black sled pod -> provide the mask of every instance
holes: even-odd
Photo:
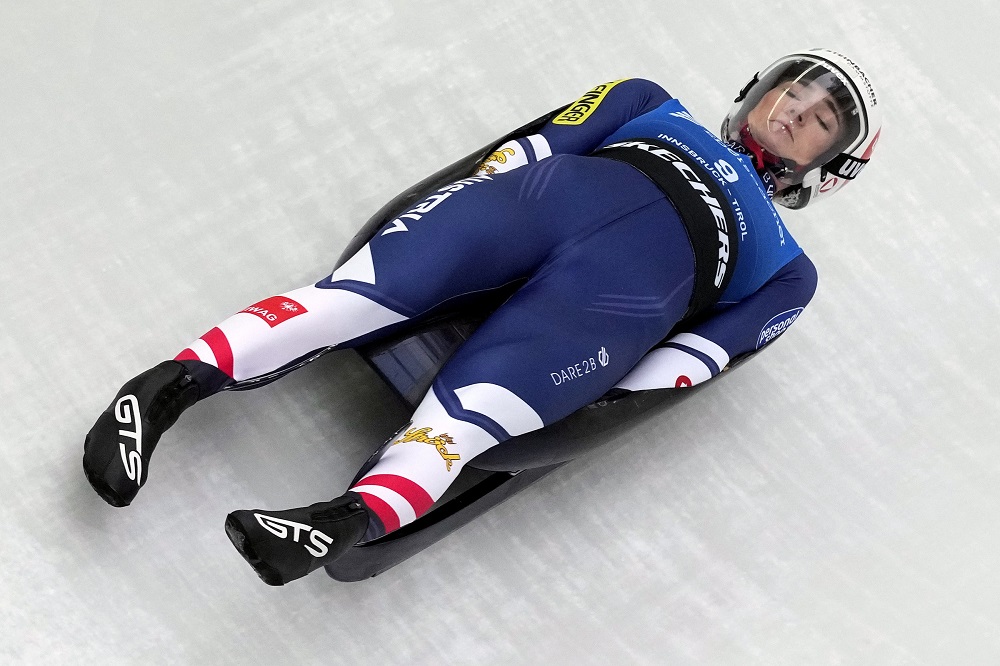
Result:
[[[428,512],[410,524],[373,541],[355,546],[325,569],[330,576],[339,581],[358,581],[377,575],[402,562],[527,487],[556,468],[608,442],[609,435],[661,412],[703,388],[707,382],[691,388],[631,392],[614,389],[597,401],[543,429],[512,438],[484,452],[466,464],[456,480]],[[414,409],[446,361],[485,319],[513,290],[508,288],[450,311],[439,313],[404,332],[356,349],[369,365]],[[543,116],[441,170],[400,194],[374,214],[354,237],[337,263],[338,268],[365,245],[380,228],[439,188],[472,175],[483,160],[508,140],[534,134],[566,107]],[[385,444],[372,455],[352,482],[356,482],[377,462],[389,443]],[[747,360],[753,353],[732,360],[727,370]]]

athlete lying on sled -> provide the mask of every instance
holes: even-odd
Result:
[[[757,75],[741,93],[722,127],[722,141],[696,122],[679,102],[649,80],[628,79],[597,86],[534,133],[502,144],[473,174],[440,189],[393,219],[333,274],[314,284],[260,301],[220,323],[177,355],[127,382],[85,439],[84,469],[93,488],[112,506],[128,506],[147,479],[150,456],[160,436],[188,406],[219,391],[247,386],[334,349],[357,346],[390,334],[492,290],[523,281],[443,367],[413,415],[376,462],[343,496],[306,507],[281,511],[241,510],[228,515],[225,528],[233,543],[266,583],[281,586],[335,560],[352,546],[396,530],[428,511],[468,461],[500,442],[556,422],[615,388],[628,391],[697,385],[724,370],[732,358],[758,348],[785,330],[809,302],[816,286],[816,270],[783,225],[771,200],[794,209],[837,191],[867,163],[879,133],[880,111],[868,77],[850,59],[831,51],[817,50],[785,56]]]

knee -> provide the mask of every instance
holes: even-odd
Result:
[[[483,416],[498,425],[510,436],[517,436],[544,427],[544,423],[540,415],[522,398],[509,389],[497,384],[484,382],[460,386],[452,390],[462,410]]]

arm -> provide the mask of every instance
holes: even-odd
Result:
[[[800,254],[782,268],[756,292],[739,302],[719,310],[710,317],[673,336],[664,344],[648,353],[616,387],[632,391],[690,386],[700,383],[718,374],[727,367],[732,358],[758,349],[774,340],[793,323],[813,296],[818,281],[815,267],[805,254]]]
[[[656,108],[671,98],[659,85],[645,79],[625,79],[596,86],[570,105],[534,135],[509,141],[501,146],[480,165],[477,175],[493,175],[536,162],[555,154],[569,154],[586,155],[594,150],[608,137],[629,121]]]

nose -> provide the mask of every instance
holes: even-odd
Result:
[[[786,118],[790,124],[802,125],[804,120],[802,110],[798,104],[788,105],[786,109]]]

